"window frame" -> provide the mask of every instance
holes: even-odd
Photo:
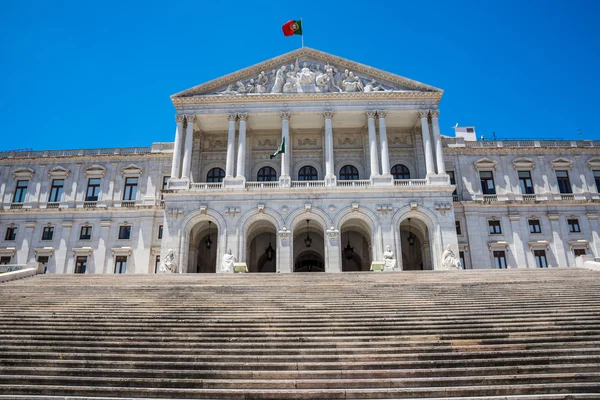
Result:
[[[119,225],[118,238],[118,240],[129,240],[131,236],[131,230],[132,226],[129,224],[122,224],[124,225]]]
[[[596,187],[598,193],[600,193],[600,170],[594,169],[596,170],[592,170]]]
[[[114,273],[117,274],[125,274],[127,271],[127,266],[128,256],[118,255],[115,256],[115,260]]]
[[[65,179],[63,178],[55,178],[57,179],[52,179],[50,191],[48,199],[48,202],[55,203],[60,202],[62,199],[64,188]],[[57,184],[60,180],[61,184],[59,185]]]
[[[18,228],[17,226],[8,226],[5,232],[5,235],[4,240],[7,241],[15,241],[17,236]],[[11,235],[9,238],[9,233],[11,233]]]
[[[586,248],[582,247],[576,248],[578,247],[574,247],[573,249],[573,253],[575,258],[579,256],[587,255],[587,253]],[[579,253],[581,254],[578,254]]]
[[[390,169],[392,175],[395,180],[404,179],[411,179],[410,175],[410,171],[408,167],[405,165],[400,163],[395,165]],[[401,172],[395,173],[395,168],[397,172],[399,168]]]
[[[517,174],[519,181],[519,185],[521,190],[521,194],[535,194],[534,183],[533,185],[532,175],[530,170],[517,170]],[[525,177],[522,177],[521,174],[526,174],[529,176]],[[529,185],[526,184],[529,183]]]
[[[74,272],[76,274],[84,274],[86,273],[88,257],[86,256],[82,256],[78,255],[75,259],[75,263]]]
[[[83,225],[82,227],[81,225],[80,231],[79,240],[91,240],[92,230],[92,226],[90,225]],[[85,236],[84,234],[84,230],[88,232],[87,233]]]
[[[219,167],[214,167],[207,172],[206,178],[206,182],[209,183],[221,183],[226,175],[224,169],[223,169]],[[216,173],[219,172],[218,174]]]
[[[340,168],[338,176],[338,180],[350,181],[355,180],[359,180],[360,178],[359,172],[358,169],[354,166],[350,164],[346,164]]]
[[[573,192],[572,186],[570,180],[569,172],[568,170],[564,170],[560,169],[562,170],[556,170],[555,173],[556,176],[559,193],[564,194],[572,194]],[[564,176],[559,176],[559,173],[563,173],[566,175]]]
[[[548,263],[545,249],[533,249],[533,253],[535,262],[536,264],[536,268],[547,268],[549,267]]]
[[[96,177],[88,177],[88,180],[86,190],[86,194],[85,201],[98,201],[100,194],[101,188],[102,178]],[[92,185],[92,180],[98,180],[98,184],[94,183]],[[90,193],[90,189],[92,189],[92,192],[90,196]]]
[[[529,231],[530,234],[540,234],[542,233],[541,222],[539,219],[535,218],[530,218],[532,219],[528,219],[528,223]]]
[[[494,265],[496,269],[508,269],[508,266],[506,260],[506,251],[504,250],[494,250],[493,249],[492,254],[494,261]]]
[[[487,170],[480,170],[479,173],[481,190],[483,195],[494,195],[498,193],[496,193],[494,176],[493,171]],[[482,177],[482,173],[488,174],[489,173],[490,174],[489,179],[487,176],[486,178]],[[491,189],[489,186],[489,182],[491,182]]]
[[[158,230],[157,239],[159,239],[159,240],[163,238],[163,225],[161,225],[163,224],[159,225]]]
[[[488,231],[490,235],[501,235],[502,233],[501,220],[497,220],[493,219],[495,220],[488,220]],[[496,229],[497,227],[497,233],[496,231],[495,233]]]
[[[0,265],[7,265],[11,264],[12,260],[12,256],[10,255],[6,256],[2,255],[0,257]]]
[[[581,233],[581,227],[579,223],[579,219],[577,218],[567,218],[567,226],[568,224],[569,233]]]
[[[53,239],[54,230],[54,226],[48,225],[50,226],[44,226],[42,230],[42,235],[41,240],[44,241],[52,241]]]
[[[122,201],[133,201],[137,200],[137,196],[139,181],[139,176],[129,176],[125,178]],[[134,179],[136,180],[135,184],[129,183],[129,181]]]
[[[265,166],[261,168],[260,168],[257,173],[257,181],[262,182],[269,182],[276,181],[277,179],[277,173],[275,169],[273,167],[269,166]]]
[[[316,168],[310,165],[305,165],[299,169],[298,174],[298,180],[301,181],[314,181],[318,180],[318,172]]]
[[[457,235],[462,235],[461,221],[459,220],[455,220],[455,224],[456,232]]]
[[[12,203],[24,203],[27,195],[28,190],[29,180],[24,180],[22,179],[17,181],[13,198]],[[24,187],[20,185],[24,183]]]

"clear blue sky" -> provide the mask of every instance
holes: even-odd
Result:
[[[598,76],[600,53],[600,1],[565,0],[489,1],[344,1],[338,2],[304,1],[281,2],[263,1],[28,1],[8,0],[0,2],[0,150],[21,148],[46,149],[147,146],[154,141],[173,141],[175,124],[169,95],[300,47],[300,37],[283,38],[280,26],[288,20],[304,17],[305,45],[445,89],[439,117],[443,134],[451,134],[453,124],[473,125],[489,139],[493,130],[499,138],[549,138],[578,139],[578,129],[582,128],[584,139],[600,139],[598,124],[600,83]]]

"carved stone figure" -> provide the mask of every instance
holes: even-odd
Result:
[[[388,91],[380,85],[375,79],[372,79],[371,81],[364,86],[364,92],[384,91]]]
[[[387,245],[383,254],[384,261],[385,265],[384,269],[387,270],[392,270],[395,268],[396,264],[396,259],[394,258],[394,254],[392,250],[390,245]]]
[[[250,79],[250,80],[246,86],[246,92],[249,93],[254,93],[256,90],[256,86],[254,80],[255,79]]]
[[[310,85],[314,84],[315,80],[315,73],[309,69],[307,62],[304,62],[303,66],[300,72],[298,72],[297,77],[298,83],[302,85]]]
[[[257,77],[255,89],[256,93],[264,93],[266,92],[268,87],[269,81],[264,71],[262,71]]]
[[[234,95],[238,93],[234,90],[233,85],[229,85],[224,91],[220,92],[220,94],[225,95]]]
[[[364,88],[361,79],[356,76],[351,71],[345,70],[344,78],[342,82],[343,88],[345,92],[360,92],[364,90]]]
[[[442,268],[445,270],[451,270],[453,269],[458,270],[462,268],[461,262],[459,258],[457,258],[452,250],[450,245],[448,245],[442,255]]]
[[[174,250],[170,249],[169,249],[166,256],[165,257],[164,261],[160,264],[159,268],[159,272],[164,273],[176,273],[177,271],[177,263],[175,259],[175,254]]]
[[[293,78],[288,76],[286,80],[286,82],[283,87],[283,93],[288,93],[297,91],[296,90],[296,85]]]
[[[236,262],[234,255],[233,257],[232,252],[230,248],[224,256],[223,256],[221,264],[221,270],[224,272],[232,272],[233,270],[235,260]]]
[[[237,81],[236,84],[238,88],[237,91],[238,94],[244,94],[248,91],[247,90],[245,86],[241,81]]]
[[[275,80],[273,86],[271,90],[271,93],[282,93],[283,87],[286,81],[285,70],[286,72],[286,68],[287,67],[283,66],[276,72],[275,76]]]

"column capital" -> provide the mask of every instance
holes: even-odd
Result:
[[[228,113],[227,116],[228,121],[236,121],[237,115],[236,113]]]
[[[439,110],[430,110],[431,119],[432,118],[439,118]]]
[[[248,117],[248,113],[238,113],[237,115],[240,121],[246,121],[247,117]]]
[[[386,111],[384,110],[377,110],[377,114],[378,118],[385,118],[386,116]]]
[[[289,111],[281,111],[280,114],[282,120],[289,120],[291,117],[291,112]]]
[[[367,110],[366,112],[367,118],[372,119],[376,118],[375,117],[376,111],[374,110]]]
[[[193,123],[195,119],[195,114],[187,114],[186,116],[185,114],[186,121],[189,123]]]
[[[177,114],[175,117],[177,123],[183,123],[185,119],[185,115],[181,114]]]
[[[419,115],[421,119],[426,118],[427,118],[429,114],[429,110],[418,110]]]
[[[327,119],[332,119],[333,115],[334,114],[332,110],[325,110],[323,113],[324,118]]]

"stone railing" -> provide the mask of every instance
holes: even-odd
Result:
[[[325,185],[325,181],[321,180],[311,180],[309,181],[292,181],[291,183],[291,187],[296,188],[301,188],[320,187],[324,187]]]
[[[8,151],[0,152],[0,158],[27,158],[50,157],[57,157],[96,156],[119,155],[133,155],[148,154],[152,152],[152,147],[134,147],[132,148],[111,148],[89,149],[67,150],[56,150],[34,151]]]
[[[573,194],[561,194],[560,196],[560,200],[565,201],[571,201],[575,199],[575,195]]]
[[[84,201],[83,206],[83,208],[88,208],[86,209],[92,208],[96,208],[98,203],[97,201]]]
[[[224,185],[220,182],[205,182],[201,183],[191,183],[190,185],[190,189],[193,190],[220,190],[223,186]]]
[[[364,187],[371,186],[371,181],[369,180],[338,180],[337,182],[337,186],[342,187]]]
[[[537,199],[536,194],[523,194],[522,197],[523,202],[535,202]]]
[[[246,188],[249,189],[255,189],[274,188],[278,188],[279,186],[279,181],[253,181],[251,182],[246,182]]]
[[[60,204],[59,202],[48,202],[46,206],[47,209],[55,209],[59,208]]]
[[[497,195],[485,194],[483,196],[483,202],[487,204],[498,202],[498,198]]]
[[[398,180],[394,180],[394,185],[397,186],[423,186],[427,184],[427,179],[396,179]]]
[[[534,147],[549,148],[583,148],[596,147],[600,148],[600,140],[581,140],[577,141],[549,140],[512,140],[490,141],[469,141],[457,140],[456,143],[449,143],[450,147],[484,148],[500,148],[504,147],[511,148],[519,148],[523,147],[530,148]]]

